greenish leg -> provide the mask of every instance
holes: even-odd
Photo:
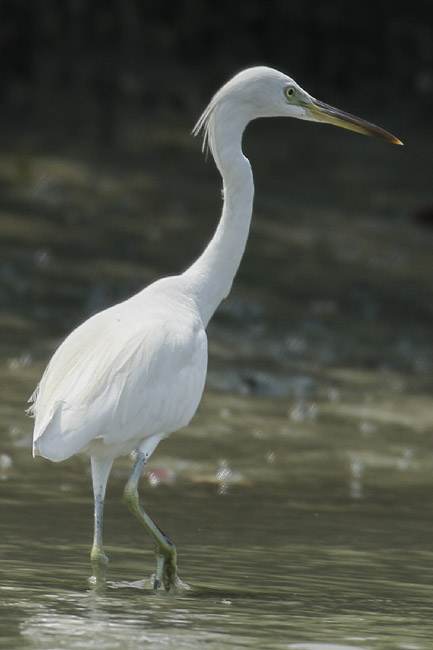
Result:
[[[103,527],[103,513],[106,485],[113,461],[110,459],[99,459],[92,456],[91,461],[92,478],[94,498],[94,534],[93,543],[90,555],[94,576],[97,580],[103,578],[105,574],[105,568],[108,563],[108,558],[104,552],[102,539]]]
[[[156,549],[156,572],[154,580],[154,589],[157,590],[162,584],[167,591],[183,585],[177,575],[177,557],[176,548],[174,544],[166,534],[161,530],[144,510],[141,505],[138,492],[138,483],[149,454],[138,452],[136,459],[131,475],[126,485],[124,492],[125,501],[130,509],[153,539]]]

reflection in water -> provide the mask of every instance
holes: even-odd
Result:
[[[289,644],[287,647],[293,650],[362,650],[361,646],[349,645],[345,645],[326,643],[296,643],[294,644]]]
[[[352,498],[357,499],[361,499],[363,495],[362,486],[362,476],[364,470],[362,460],[356,456],[352,456],[350,463],[350,471],[351,475],[350,482],[350,494]]]
[[[1,338],[0,343],[0,480],[1,520],[0,642],[9,650],[156,648],[291,648],[315,650],[361,650],[430,649],[433,636],[431,605],[433,594],[433,456],[431,452],[433,367],[431,294],[431,237],[403,219],[415,199],[404,190],[408,171],[402,159],[354,140],[356,162],[334,146],[334,135],[322,133],[319,152],[314,135],[302,132],[302,143],[292,132],[292,157],[301,159],[307,149],[311,169],[295,182],[288,199],[286,181],[260,168],[265,139],[249,142],[263,188],[258,194],[251,241],[234,292],[210,327],[210,368],[206,396],[192,425],[160,446],[142,483],[143,498],[152,516],[177,540],[181,573],[193,590],[178,595],[152,594],[149,577],[153,564],[152,545],[123,506],[120,496],[129,470],[128,458],[116,463],[108,490],[105,534],[110,558],[106,584],[88,585],[91,520],[90,476],[85,458],[58,465],[30,459],[31,422],[23,414],[25,402],[59,338],[87,315],[130,294],[160,274],[184,268],[208,236],[215,221],[216,204],[207,202],[216,191],[214,174],[176,132],[157,129],[146,132],[146,151],[139,166],[130,159],[99,163],[65,155],[33,152],[22,166],[22,152],[0,155]],[[427,188],[427,146],[420,141],[414,166],[414,192]],[[286,152],[274,148],[265,154],[271,169],[287,165]],[[320,174],[324,184],[311,193],[311,174]],[[178,175],[186,164],[192,173]]]

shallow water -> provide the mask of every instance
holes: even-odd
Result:
[[[90,585],[88,556],[93,514],[87,460],[79,457],[58,465],[30,458],[31,421],[23,414],[25,403],[57,341],[86,315],[128,295],[158,275],[183,268],[206,240],[218,209],[217,181],[212,166],[203,164],[195,145],[183,136],[185,125],[122,134],[123,150],[104,160],[79,143],[43,142],[35,134],[5,142],[0,160],[1,336],[0,345],[0,485],[1,517],[0,646],[7,648],[282,648],[313,650],[422,649],[431,647],[433,586],[432,324],[431,263],[433,231],[418,227],[410,218],[414,211],[433,202],[428,147],[413,134],[415,146],[406,153],[358,138],[348,142],[333,131],[288,133],[291,148],[270,146],[281,141],[280,124],[258,127],[247,145],[256,170],[256,215],[248,250],[233,292],[209,329],[211,355],[207,393],[191,426],[160,444],[142,484],[143,503],[178,544],[180,575],[192,588],[178,595],[152,594],[149,581],[154,561],[151,545],[122,503],[121,492],[128,475],[129,459],[120,459],[113,471],[107,495],[105,542],[111,560],[105,587]],[[291,169],[290,187],[281,170],[286,166]]]

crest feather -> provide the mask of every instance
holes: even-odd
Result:
[[[215,95],[203,112],[196,123],[192,131],[193,136],[197,138],[201,133],[203,138],[202,143],[202,152],[205,153],[206,159],[209,152],[213,153],[214,149],[212,126],[212,118],[216,107],[218,103],[218,96]]]

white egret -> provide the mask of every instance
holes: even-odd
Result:
[[[253,67],[237,74],[217,92],[195,126],[194,134],[202,133],[223,179],[224,203],[219,224],[211,241],[196,261],[182,274],[160,279],[129,299],[92,316],[72,332],[56,350],[33,396],[30,411],[35,417],[33,453],[54,461],[62,461],[80,452],[90,455],[94,497],[94,538],[90,557],[95,568],[108,562],[102,547],[103,508],[106,485],[113,461],[118,456],[135,452],[135,463],[125,489],[126,502],[154,540],[157,557],[154,589],[163,584],[167,591],[179,583],[175,546],[142,508],[137,491],[143,468],[160,441],[171,433],[187,425],[195,413],[204,389],[207,367],[207,346],[206,327],[221,301],[228,295],[246,245],[251,220],[254,190],[251,166],[242,151],[242,134],[249,121],[262,117],[284,116],[332,124],[363,134],[377,136],[395,144],[402,144],[396,137],[376,126],[318,101],[285,74],[266,67]]]

